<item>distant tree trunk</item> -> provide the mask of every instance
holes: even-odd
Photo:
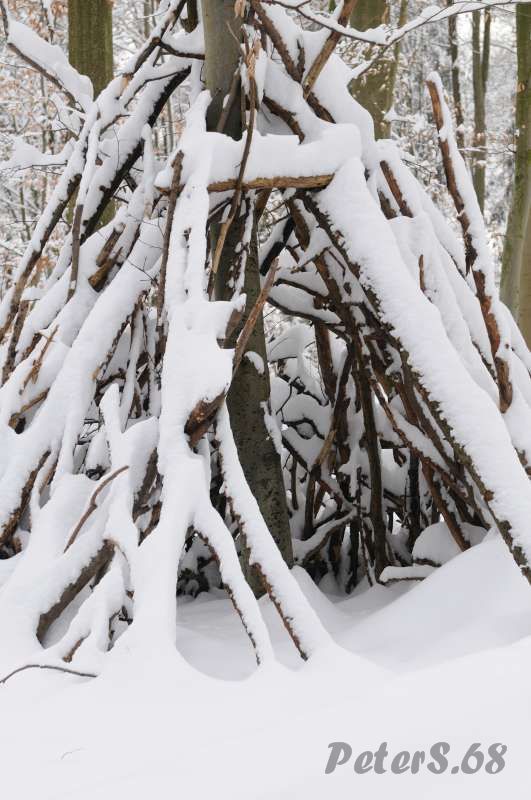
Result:
[[[351,19],[351,25],[358,30],[366,30],[377,27],[381,24],[388,22],[390,13],[390,4],[389,0],[358,0],[352,12]]]
[[[377,138],[388,138],[390,134],[390,123],[384,118],[392,107],[396,77],[397,64],[400,48],[398,42],[393,49],[387,52],[375,63],[371,69],[360,78],[352,82],[350,86],[353,95],[371,114],[373,119]],[[389,22],[390,12],[390,0],[358,0],[351,16],[351,25],[358,30],[366,30],[380,25]],[[407,16],[407,0],[401,0],[399,15],[399,25],[404,24]],[[369,59],[374,56],[373,48],[369,48],[363,57]]]
[[[109,83],[113,76],[112,0],[68,0],[68,36],[69,58],[73,66],[81,73],[88,76],[93,84],[95,97]]]
[[[485,198],[486,154],[486,99],[490,54],[490,38],[491,14],[488,9],[483,12],[475,12],[472,16],[473,77],[474,107],[474,138],[473,181],[481,210],[484,211]],[[481,35],[481,24],[483,18],[483,35]]]
[[[464,132],[464,119],[461,92],[460,72],[459,63],[459,50],[457,30],[457,15],[448,16],[449,54],[450,52],[453,103],[456,122],[456,139],[459,149],[463,153],[465,145]],[[447,7],[453,6],[454,0],[447,0]]]
[[[531,312],[529,305],[529,295],[531,279],[531,256],[529,252],[529,245],[525,248],[526,235],[531,236],[529,218],[531,199],[531,9],[524,5],[518,5],[516,13],[517,59],[517,80],[515,125],[517,138],[512,202],[507,227],[502,266],[501,297],[527,332],[526,341],[531,344],[530,328]],[[519,289],[522,293],[522,307],[519,312]],[[524,293],[528,299],[524,301]]]
[[[263,319],[261,314],[246,349],[259,355],[265,367],[261,372],[251,360],[244,358],[231,385],[228,397],[228,408],[239,456],[246,478],[268,526],[286,562],[292,566],[293,556],[286,499],[279,455],[266,424],[265,413],[269,404],[270,388]],[[224,98],[228,95],[239,58],[240,19],[234,17],[234,0],[202,0],[206,52],[205,73],[206,84],[212,95],[212,101],[207,117],[209,127],[215,130],[219,122]],[[236,249],[243,236],[243,218],[236,218],[229,229],[216,277],[216,296],[222,300],[230,296],[229,278],[236,256]],[[248,316],[260,291],[257,251],[257,238],[255,229],[246,268],[245,288],[247,303],[244,318]],[[225,124],[223,132],[239,140],[243,129],[240,98],[235,98]],[[257,574],[249,565],[248,554],[244,552],[244,568],[248,581],[257,595],[264,591]]]
[[[401,44],[399,40],[394,46],[392,52],[391,64],[385,88],[386,94],[382,108],[385,108],[385,115],[393,107],[399,58],[400,57]],[[408,15],[408,4],[409,0],[400,0],[398,23],[398,27],[402,27],[406,24]],[[384,131],[382,135],[389,137],[391,132],[390,122],[386,122]]]
[[[153,9],[151,0],[143,0],[143,26],[144,38],[147,39],[149,35],[151,28],[150,20]]]

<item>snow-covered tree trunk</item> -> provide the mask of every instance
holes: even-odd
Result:
[[[252,492],[286,563],[292,565],[293,557],[286,500],[274,422],[270,409],[270,383],[262,311],[260,310],[239,369],[233,380],[227,402],[240,461]],[[239,141],[243,134],[249,142],[253,134],[256,110],[252,106],[243,121],[239,65],[243,41],[240,16],[236,15],[233,0],[204,0],[202,5],[205,36],[206,84],[212,95],[212,103],[207,113],[209,128],[221,131]],[[241,198],[238,205],[225,211],[225,220],[217,225],[212,235],[211,245],[215,253],[221,239],[224,245],[215,276],[214,287],[216,298],[226,300],[232,297],[242,246],[247,247],[244,287],[246,305],[241,321],[229,337],[228,343],[234,345],[260,294],[260,281],[257,246],[257,229],[260,212],[257,208],[255,192]],[[256,594],[264,593],[260,577],[249,564],[249,552],[245,549],[243,555],[246,575]],[[229,98],[224,107],[223,98]],[[227,231],[227,218],[231,221]],[[251,103],[257,103],[253,95]]]

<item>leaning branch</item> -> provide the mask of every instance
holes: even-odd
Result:
[[[439,136],[439,145],[443,160],[447,184],[454,203],[462,230],[465,244],[467,271],[471,269],[490,344],[496,371],[500,402],[500,408],[503,414],[510,408],[513,397],[513,390],[508,359],[511,351],[508,343],[504,341],[496,307],[496,300],[488,287],[488,277],[478,255],[477,246],[473,236],[473,219],[483,219],[463,161],[453,136],[451,116],[445,101],[439,75],[433,74],[427,80],[435,120]]]

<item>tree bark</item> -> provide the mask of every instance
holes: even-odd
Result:
[[[374,131],[377,139],[385,139],[389,137],[391,132],[391,125],[385,118],[388,111],[392,109],[398,60],[400,53],[400,42],[391,49],[386,51],[366,73],[350,84],[350,89],[353,95],[371,115],[374,122]],[[389,22],[390,8],[390,0],[358,0],[351,14],[350,23],[357,30],[364,31]],[[407,17],[407,0],[401,0],[398,25],[404,25]],[[365,59],[369,60],[375,56],[375,49],[370,47],[362,54]]]
[[[113,49],[112,12],[113,0],[68,0],[68,45],[70,62],[80,73],[89,77],[93,85],[95,99],[113,78]],[[109,222],[114,216],[114,203],[110,202],[106,207],[98,226],[101,227]],[[67,218],[73,223],[75,212],[75,199],[73,199],[67,210]]]
[[[491,17],[490,10],[482,12],[475,12],[472,16],[473,78],[474,108],[474,136],[473,183],[482,213],[485,205],[486,155],[486,97],[490,56],[490,37]],[[481,35],[481,24],[483,18],[483,35]]]
[[[113,76],[112,0],[68,0],[68,36],[69,58],[73,66],[81,73],[88,76],[93,84],[95,98],[107,85]]]
[[[529,294],[531,282],[531,258],[528,250],[525,258],[526,229],[529,238],[529,219],[531,199],[531,9],[524,5],[518,5],[516,13],[517,59],[517,81],[515,114],[516,144],[514,179],[511,208],[507,226],[502,265],[501,296],[521,325],[526,328],[526,342],[531,345]],[[519,312],[519,295],[522,291],[522,307]]]
[[[449,49],[451,61],[451,68],[452,90],[454,110],[456,122],[456,138],[457,144],[462,154],[465,146],[464,131],[464,119],[461,92],[461,87],[459,61],[459,48],[457,30],[457,16],[453,15],[448,18]],[[453,5],[454,0],[447,0],[447,6],[449,7]]]
[[[367,73],[351,83],[350,88],[353,95],[371,114],[374,122],[376,138],[388,138],[390,134],[390,124],[385,118],[393,104],[397,65],[401,45],[397,43],[393,48],[385,52],[375,63]],[[390,11],[390,0],[358,0],[351,15],[351,26],[362,31],[378,26],[389,21]],[[405,24],[407,13],[407,0],[401,0],[399,15],[399,26]],[[373,55],[373,48],[369,48],[364,57],[370,59]]]
[[[374,122],[376,138],[386,138],[389,134],[389,123],[385,121],[384,117],[390,107],[389,100],[389,81],[391,69],[391,61],[386,52],[362,77],[352,83],[350,87],[353,95],[360,104],[369,111]],[[387,0],[358,0],[351,16],[351,26],[358,30],[365,30],[381,25],[389,20],[389,5]],[[372,54],[370,50],[367,57],[371,58]]]
[[[378,26],[381,24],[389,21],[389,17],[390,7],[389,0],[358,0],[352,13],[351,18],[351,26],[359,30],[367,30]]]
[[[528,199],[527,214],[527,220],[525,228],[525,236],[522,249],[522,264],[520,288],[521,299],[519,317],[519,325],[523,335],[528,345],[531,346],[531,205]]]
[[[237,371],[228,395],[228,405],[231,423],[243,471],[267,525],[286,562],[292,566],[293,556],[288,513],[280,459],[266,424],[265,413],[269,404],[270,388],[263,318],[261,314],[248,342],[246,351],[256,353],[262,360],[265,369],[259,371],[251,361],[245,357]],[[218,126],[225,96],[229,94],[240,55],[238,44],[241,33],[241,20],[234,17],[234,0],[203,0],[202,7],[205,38],[205,81],[213,98],[207,114],[208,127],[214,131]],[[228,281],[237,256],[237,247],[242,241],[245,223],[245,218],[236,216],[227,235],[216,275],[215,294],[218,299],[227,299],[233,293]],[[238,333],[248,316],[260,292],[260,279],[258,270],[256,220],[254,220],[250,251],[247,261],[245,278],[246,308],[240,327],[233,335],[229,346],[233,345]],[[240,140],[243,130],[240,94],[239,91],[225,120],[224,133]],[[244,550],[242,555],[245,574],[255,594],[260,595],[264,590],[258,571],[249,566],[249,554]]]

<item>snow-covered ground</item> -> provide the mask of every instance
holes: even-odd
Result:
[[[255,669],[250,645],[229,602],[223,596],[187,601],[180,608],[178,639],[181,656],[174,650],[133,652],[117,647],[103,675],[94,681],[48,672],[31,671],[18,675],[0,688],[0,796],[8,800],[164,800],[183,798],[230,800],[342,798],[430,800],[437,798],[528,798],[530,789],[528,739],[531,726],[531,592],[500,540],[492,538],[452,560],[420,584],[372,588],[347,599],[323,595],[300,570],[298,580],[339,647],[324,651],[302,666],[268,599],[261,602],[278,658],[278,665]],[[418,773],[357,774],[352,767],[356,755],[365,750],[375,751],[384,740],[391,757],[401,750],[426,750],[440,740],[450,743],[449,769],[438,776],[421,767]],[[506,743],[505,767],[498,775],[451,773],[474,741],[486,752],[492,742]],[[354,751],[351,761],[325,776],[330,741],[347,741]]]

